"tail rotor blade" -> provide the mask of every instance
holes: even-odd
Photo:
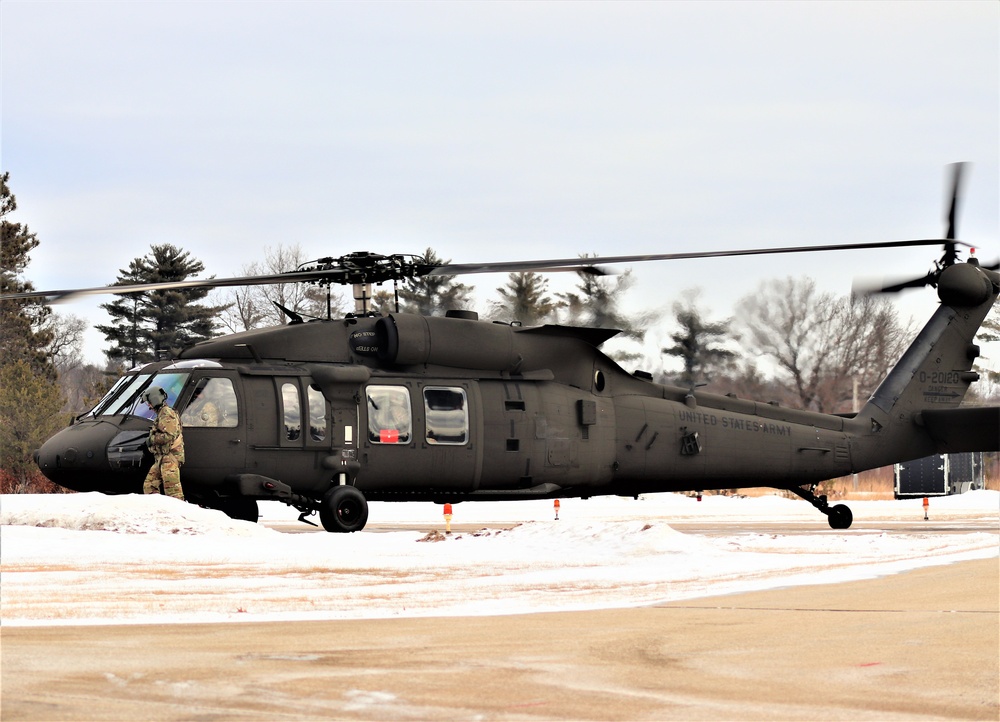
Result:
[[[951,187],[949,208],[946,218],[947,224],[946,239],[954,241],[957,237],[957,219],[958,207],[961,194],[962,179],[967,163],[963,162],[960,162],[951,164]]]
[[[855,279],[852,288],[852,297],[887,293],[896,293],[911,288],[918,288],[928,285],[935,285],[937,278],[936,273],[929,273],[922,277],[903,280],[885,279]]]

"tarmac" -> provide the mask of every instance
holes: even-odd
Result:
[[[2,661],[0,716],[4,722],[21,720],[701,720],[1000,720],[1000,563],[997,558],[930,567],[869,581],[789,588],[639,608],[513,616],[147,626],[6,627],[0,630]]]

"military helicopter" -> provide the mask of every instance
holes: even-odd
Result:
[[[501,263],[430,265],[422,257],[356,252],[284,274],[16,294],[5,298],[39,297],[51,302],[94,293],[132,293],[157,289],[300,282],[354,285],[356,311],[338,319],[306,320],[292,313],[286,325],[227,335],[195,344],[173,358],[130,370],[96,406],[46,442],[34,455],[39,468],[51,481],[78,492],[139,493],[151,459],[145,443],[152,413],[140,400],[145,389],[161,387],[182,420],[187,451],[181,479],[187,500],[256,522],[259,500],[278,500],[297,509],[303,522],[316,513],[328,532],[354,532],[366,526],[369,501],[479,501],[547,499],[756,487],[787,489],[814,505],[836,530],[852,526],[852,510],[815,493],[821,481],[935,453],[1000,449],[1000,408],[957,408],[977,374],[971,368],[980,351],[972,339],[999,295],[1000,273],[972,258],[960,263],[954,224],[961,165],[955,167],[946,238],[938,239],[599,258],[602,265],[678,259],[942,244],[945,252],[929,274],[872,290],[889,291],[928,285],[936,287],[941,305],[857,415],[830,415],[655,383],[647,372],[628,373],[599,349],[617,330],[556,325],[526,326],[480,320],[475,313],[458,310],[431,317],[396,312],[381,316],[369,313],[370,285],[424,276],[523,271],[605,272],[584,258]]]

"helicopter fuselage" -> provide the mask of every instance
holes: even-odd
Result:
[[[39,456],[44,471],[61,484],[103,490],[109,472],[121,476],[120,490],[137,490],[148,465],[140,460],[150,412],[137,401],[142,389],[159,384],[182,417],[187,451],[183,483],[224,491],[229,478],[244,472],[277,479],[305,494],[322,494],[332,481],[348,481],[372,499],[450,499],[462,496],[516,498],[680,490],[718,483],[740,487],[849,472],[850,457],[844,419],[655,384],[645,378],[628,374],[586,340],[589,330],[549,326],[547,331],[468,320],[411,317],[444,334],[467,339],[470,325],[504,340],[524,338],[528,343],[508,345],[501,368],[459,368],[464,365],[501,366],[496,355],[473,345],[438,352],[456,357],[456,365],[380,363],[373,345],[379,318],[313,322],[239,334],[196,346],[176,360],[142,366],[122,378],[115,394],[49,442]],[[335,361],[263,358],[265,345],[333,348],[338,338],[354,348]],[[77,452],[67,459],[66,448],[99,446],[106,441],[107,455],[91,454],[93,476]],[[213,417],[202,418],[200,395],[215,390]],[[720,450],[731,445],[742,453],[736,468],[727,453],[701,453],[705,444]],[[380,402],[401,406],[401,419],[383,419]],[[233,349],[262,358],[226,359],[222,354]],[[800,463],[775,464],[800,449]],[[428,334],[435,346],[444,338]],[[541,364],[527,358],[545,356]]]

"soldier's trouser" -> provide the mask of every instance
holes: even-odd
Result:
[[[184,498],[180,480],[180,464],[174,454],[167,454],[161,457],[155,457],[153,465],[146,477],[143,490],[145,494],[161,493],[161,482],[163,494],[183,500]]]

